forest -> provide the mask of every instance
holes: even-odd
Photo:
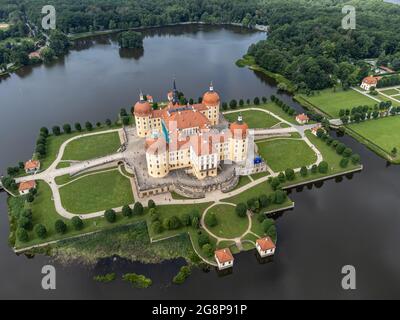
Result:
[[[39,26],[42,18],[41,9],[43,5],[53,4],[57,11],[57,28],[66,34],[72,34],[113,29],[125,29],[137,27],[158,26],[183,22],[228,23],[240,23],[247,27],[259,24],[270,26],[268,39],[249,46],[248,53],[255,58],[256,63],[269,71],[283,75],[293,83],[298,90],[318,90],[340,84],[345,88],[356,84],[371,71],[364,59],[370,58],[378,59],[378,64],[400,71],[400,5],[385,3],[381,0],[356,0],[352,1],[338,0],[221,0],[29,0],[0,0],[0,21],[12,23],[12,27],[8,31],[0,30],[0,64],[14,59],[12,53],[14,46],[7,45],[6,38],[16,36],[20,37],[27,36],[27,31],[24,22],[29,21]],[[356,9],[356,30],[344,30],[341,26],[343,16],[342,7],[346,4],[352,4]]]
[[[344,89],[357,84],[370,72],[370,66],[363,60],[369,58],[377,58],[378,65],[388,66],[399,72],[400,64],[400,6],[393,4],[388,4],[378,0],[344,1],[321,0],[315,1],[300,1],[280,0],[278,1],[268,1],[270,10],[267,14],[267,22],[270,27],[268,39],[253,45],[249,48],[248,53],[255,58],[256,63],[269,71],[283,75],[294,83],[299,90],[307,89],[318,90],[337,85],[339,80]],[[356,9],[356,30],[344,30],[341,26],[343,15],[341,9],[344,4],[352,4]]]

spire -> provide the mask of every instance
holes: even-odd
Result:
[[[178,104],[179,102],[178,92],[176,86],[176,80],[174,77],[173,84],[173,98],[172,100],[173,104]]]
[[[214,91],[213,82],[212,80],[210,83],[209,91],[212,92]]]
[[[140,90],[140,101],[143,102],[144,100],[144,96],[142,90]]]

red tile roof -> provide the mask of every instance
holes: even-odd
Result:
[[[296,116],[296,120],[297,119],[300,121],[308,121],[309,119],[309,118],[306,114],[302,113],[304,114],[300,114]]]
[[[180,130],[188,128],[197,128],[202,129],[206,128],[210,125],[210,121],[208,120],[206,116],[199,112],[192,109],[185,110],[179,111],[175,111],[176,108],[169,108],[168,110],[164,109],[163,118],[164,121],[170,131],[175,128],[173,127],[176,123],[176,128]]]
[[[25,163],[25,170],[31,170],[38,169],[40,166],[40,162],[37,160],[30,160]]]
[[[275,249],[276,247],[274,243],[270,237],[264,237],[266,238],[257,239],[256,241],[257,243],[260,247],[262,251],[266,251],[268,250]]]
[[[378,82],[379,78],[371,76],[369,76],[363,79],[363,83],[365,83],[371,85],[376,85]]]
[[[223,249],[215,251],[215,255],[218,262],[222,264],[228,262],[232,261],[234,260],[233,256],[231,252],[228,248],[224,248],[226,249]]]
[[[30,181],[28,181],[20,183],[19,187],[19,191],[24,191],[29,190],[35,188],[36,188],[36,181],[32,180]]]

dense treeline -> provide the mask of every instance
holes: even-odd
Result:
[[[0,0],[0,19],[11,22],[20,21],[26,18],[39,26],[42,18],[41,6],[50,4],[55,6],[57,11],[57,28],[65,33],[74,33],[164,25],[177,23],[201,21],[207,23],[241,23],[246,26],[258,24],[269,25],[270,31],[268,39],[253,45],[249,48],[249,53],[254,56],[257,64],[272,72],[281,74],[291,80],[300,89],[321,89],[336,85],[339,81],[344,88],[358,84],[360,80],[368,74],[370,67],[362,60],[366,58],[378,58],[378,63],[400,71],[400,35],[397,31],[400,27],[400,6],[384,3],[379,0],[320,0],[316,1],[302,0],[159,0]],[[341,25],[343,17],[341,10],[344,4],[354,4],[357,10],[357,25],[355,30],[342,30]],[[25,32],[23,25],[13,26],[13,32]]]
[[[331,0],[308,1],[304,0],[269,0],[267,7],[268,24],[270,28],[269,39],[253,45],[249,48],[249,54],[255,57],[257,64],[272,72],[282,74],[295,83],[299,89],[321,89],[335,85],[340,81],[344,88],[357,84],[369,73],[369,66],[362,60],[368,58],[379,58],[378,62],[398,70],[400,69],[400,36],[398,32],[400,28],[400,6],[389,4],[374,0],[353,1]],[[341,10],[345,3],[354,5],[356,9],[357,26],[355,30],[345,30],[340,27],[343,16]]]
[[[123,29],[144,26],[152,26],[194,21],[202,21],[211,23],[234,22],[247,24],[264,23],[265,14],[258,0],[250,0],[246,2],[239,0],[121,0],[0,0],[0,4],[5,2],[23,5],[29,18],[38,25],[41,20],[41,14],[39,9],[44,5],[54,5],[57,11],[57,27],[66,33],[75,33],[109,29]]]

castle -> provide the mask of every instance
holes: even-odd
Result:
[[[221,162],[244,163],[247,159],[249,141],[248,136],[248,126],[239,115],[237,122],[224,126],[220,126],[220,97],[211,84],[208,91],[203,95],[201,103],[182,105],[179,100],[179,95],[174,81],[173,90],[168,92],[168,105],[161,109],[154,110],[148,101],[140,93],[140,99],[135,105],[133,109],[136,125],[137,135],[145,139],[145,146],[148,175],[155,178],[162,178],[168,175],[171,170],[184,169],[189,173],[193,174],[197,179],[201,180],[207,177],[216,177]]]

